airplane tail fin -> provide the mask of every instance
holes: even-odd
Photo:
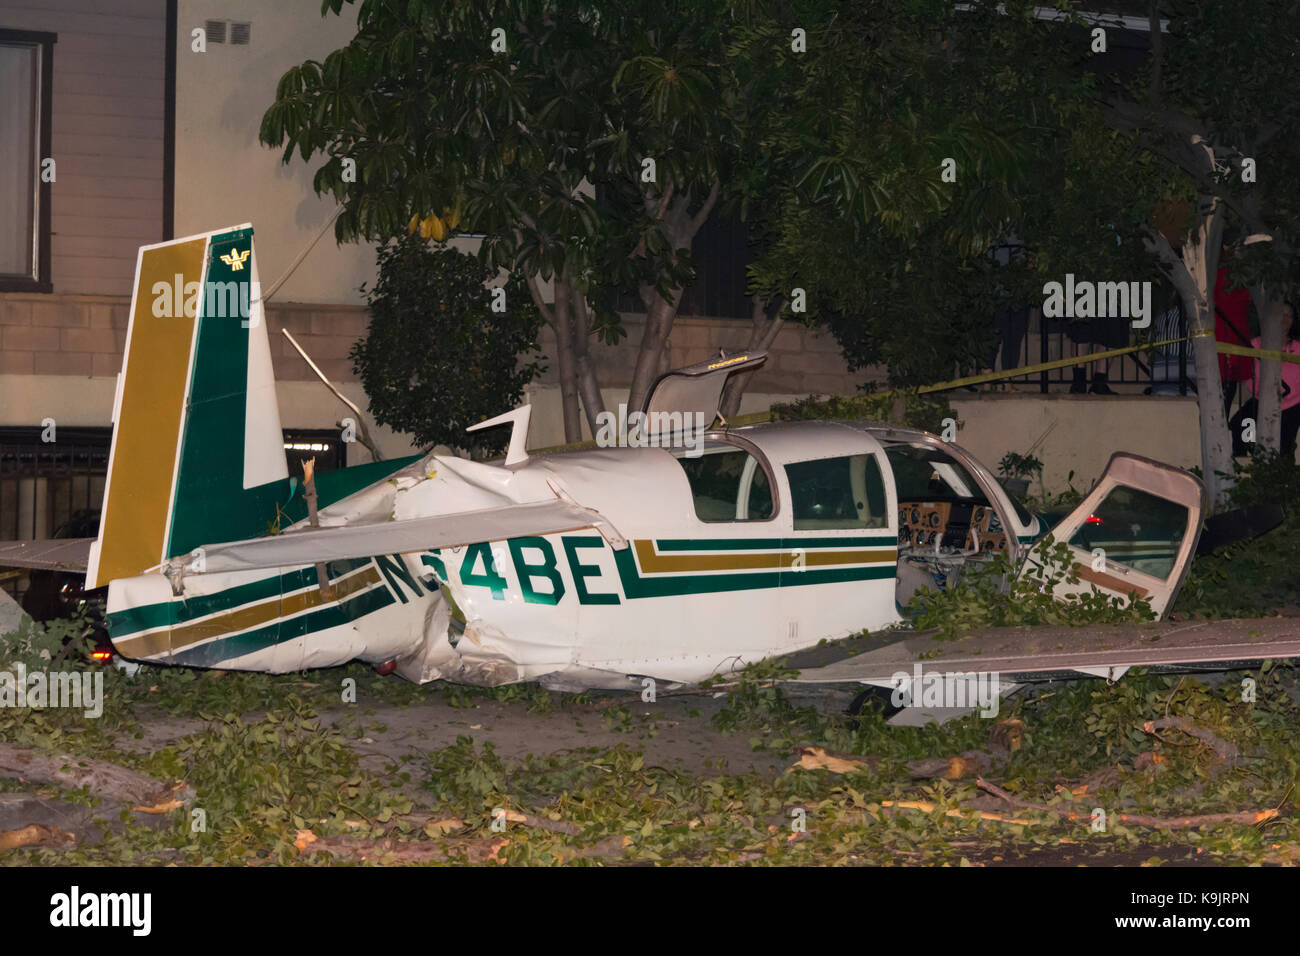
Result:
[[[98,538],[90,550],[87,588],[137,575],[201,544],[252,536],[265,530],[266,517],[288,493],[286,461],[251,227],[247,224],[140,248],[125,353],[117,385],[113,417],[114,430]]]

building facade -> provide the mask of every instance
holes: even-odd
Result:
[[[0,539],[49,536],[79,513],[98,509],[116,384],[125,342],[137,247],[243,222],[253,223],[263,285],[287,276],[266,306],[281,414],[290,453],[315,454],[329,465],[369,460],[361,445],[340,443],[338,420],[348,413],[278,332],[287,328],[332,381],[364,410],[368,404],[347,356],[368,322],[360,286],[375,279],[375,248],[364,243],[337,245],[329,227],[335,204],[311,191],[313,167],[297,158],[288,164],[257,141],[260,120],[284,71],[307,58],[322,58],[354,35],[355,7],[322,18],[318,0],[45,0],[0,0],[0,246]],[[723,314],[681,316],[671,342],[673,364],[688,364],[747,341],[743,262],[735,256],[735,237],[713,229],[717,268],[686,301]],[[773,360],[756,381],[745,410],[813,391],[852,391],[862,378],[847,372],[832,339],[790,326],[773,348]],[[602,386],[611,405],[626,395],[641,316],[627,313],[628,336],[619,347],[594,346]],[[562,442],[558,390],[551,371],[530,387],[536,447]],[[386,457],[410,453],[408,440],[369,421],[370,430]]]

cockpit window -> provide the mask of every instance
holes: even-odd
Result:
[[[885,487],[875,455],[861,454],[788,464],[785,468],[790,487],[794,530],[882,528],[888,524]]]
[[[893,469],[899,500],[967,499],[979,504],[989,504],[975,479],[959,462],[941,450],[925,445],[889,445],[885,451]]]
[[[928,501],[959,500],[986,506],[990,504],[976,479],[961,463],[941,449],[925,444],[899,444],[886,445],[886,454],[892,468],[900,501]],[[1022,525],[1031,525],[1034,520],[1013,496],[1007,495]]]
[[[773,494],[767,472],[749,452],[726,444],[708,443],[699,457],[676,456],[690,483],[696,515],[703,522],[724,522],[771,519],[774,511]]]

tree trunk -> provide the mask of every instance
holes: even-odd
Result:
[[[561,394],[563,418],[566,442],[576,442],[582,439],[581,421],[577,386],[576,365],[573,343],[570,289],[567,282],[557,275],[554,284],[553,327],[556,339],[556,360]]]
[[[629,413],[643,408],[653,384],[662,373],[664,353],[682,295],[683,289],[673,289],[669,298],[664,298],[654,287],[644,286],[642,290],[642,297],[647,306],[646,323],[638,355],[628,400]]]
[[[1182,258],[1184,285],[1190,284],[1188,290],[1180,289],[1180,294],[1191,294],[1193,330],[1209,333],[1192,339],[1195,359],[1202,454],[1202,478],[1214,509],[1223,504],[1233,480],[1232,443],[1222,400],[1223,389],[1214,335],[1215,323],[1214,296],[1222,234],[1224,211],[1223,203],[1215,196],[1208,203],[1208,211],[1202,215],[1196,229],[1182,247]]]
[[[645,330],[639,350],[628,399],[629,412],[639,410],[643,407],[653,384],[660,374],[672,328],[684,289],[673,289],[668,297],[664,297],[653,285],[643,285],[639,291],[647,310]],[[721,186],[715,181],[701,207],[693,216],[689,212],[690,197],[684,193],[673,196],[673,186],[669,184],[662,196],[645,198],[646,210],[659,221],[661,232],[669,241],[668,255],[676,256],[681,252],[690,250],[693,240],[715,206]]]
[[[760,296],[754,294],[751,298],[752,307],[751,318],[751,332],[747,350],[766,350],[771,348],[784,324],[783,312],[787,300],[782,296],[769,306],[765,306]],[[719,414],[725,419],[733,417],[738,413],[742,398],[756,370],[749,369],[733,374],[729,377],[720,402]]]
[[[1159,232],[1153,229],[1148,236],[1148,245],[1158,254],[1165,271],[1177,289],[1189,316],[1189,331],[1206,333],[1193,338],[1200,431],[1202,479],[1214,508],[1223,504],[1234,473],[1231,436],[1228,430],[1214,333],[1215,323],[1213,292],[1217,275],[1223,223],[1224,207],[1219,197],[1203,197],[1197,226],[1186,239],[1179,255]]]
[[[193,798],[193,791],[180,782],[167,784],[125,767],[104,761],[62,753],[41,751],[31,747],[0,743],[0,776],[50,785],[71,790],[85,788],[94,796],[134,806],[138,805],[147,812],[161,812],[179,807]]]
[[[1263,358],[1259,364],[1259,380],[1257,384],[1258,409],[1256,427],[1256,439],[1262,448],[1275,451],[1281,448],[1281,361]],[[1261,348],[1267,350],[1282,350],[1284,335],[1284,304],[1282,298],[1270,297],[1277,289],[1262,283],[1252,288],[1252,297],[1260,319],[1261,329]]]
[[[1232,443],[1222,396],[1222,384],[1214,338],[1210,336],[1193,339],[1193,353],[1195,357],[1199,415],[1202,450],[1202,478],[1214,509],[1223,504],[1233,481]],[[1197,328],[1214,329],[1213,288],[1207,290],[1208,309],[1197,309],[1194,317]]]
[[[543,319],[554,331],[556,343],[556,366],[561,390],[562,412],[566,442],[581,441],[581,426],[574,372],[576,364],[573,352],[573,343],[567,290],[562,294],[561,289],[564,284],[557,275],[554,285],[555,299],[554,305],[547,305],[542,296],[536,276],[529,278],[527,283],[530,294]]]
[[[577,386],[590,431],[594,437],[599,431],[598,416],[606,410],[589,352],[591,331],[590,326],[590,315],[585,296],[581,291],[575,288],[570,295],[573,306],[573,322],[572,337],[577,377]]]

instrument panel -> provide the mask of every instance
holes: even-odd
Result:
[[[945,547],[969,552],[975,550],[977,540],[980,553],[1006,551],[1007,537],[993,507],[966,502],[900,502],[899,509],[899,547],[926,548]]]

